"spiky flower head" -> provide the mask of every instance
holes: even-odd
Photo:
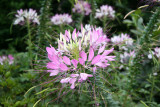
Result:
[[[110,6],[106,5],[102,5],[99,10],[98,8],[96,11],[95,18],[97,18],[101,19],[102,17],[102,19],[106,17],[109,18],[113,19],[115,16],[115,10]]]
[[[36,10],[31,9],[27,10],[19,9],[21,10],[17,10],[17,14],[15,15],[16,17],[15,21],[14,19],[14,24],[17,25],[18,24],[22,25],[26,24],[27,21],[31,22],[29,23],[40,24],[39,20],[39,16],[37,14]]]
[[[90,31],[86,31],[81,25],[81,32],[82,36],[80,37],[79,38],[78,34],[80,32],[76,32],[76,28],[71,34],[71,32],[66,30],[64,34],[60,34],[60,38],[58,41],[58,49],[55,49],[55,48],[51,46],[46,48],[50,62],[47,63],[48,72],[50,72],[50,76],[60,75],[60,81],[62,84],[67,83],[71,84],[71,89],[74,89],[76,85],[78,85],[86,81],[93,76],[94,73],[98,72],[97,69],[104,68],[105,68],[111,64],[107,63],[110,61],[114,61],[115,56],[108,56],[114,49],[112,48],[108,50],[105,49],[107,45],[107,37],[101,34],[99,30],[95,30],[93,27]]]
[[[69,24],[73,21],[72,20],[71,15],[67,14],[57,14],[51,18],[51,22],[56,25]]]
[[[91,11],[91,7],[89,3],[85,1],[77,1],[76,4],[75,4],[73,9],[71,10],[75,13],[79,13],[85,15],[89,15],[90,14],[92,10]]]
[[[136,54],[135,55],[135,51],[131,51],[128,53],[129,52],[124,52],[124,54],[120,54],[120,60],[121,58],[120,62],[123,63],[128,63],[130,58],[133,57],[131,58],[135,58]]]
[[[125,34],[121,33],[121,34],[117,36],[113,36],[111,39],[111,42],[116,45],[123,45],[124,43],[124,46],[120,46],[121,49],[128,50],[127,46],[128,47],[129,47],[133,45],[133,39],[127,34]]]
[[[148,57],[150,59],[152,59],[152,55],[153,57],[155,55],[159,60],[160,58],[160,48],[158,47],[154,48],[154,51],[149,52]]]
[[[7,55],[9,56],[0,56],[0,64],[3,65],[7,63],[10,65],[13,64],[14,60],[14,57],[11,55]]]

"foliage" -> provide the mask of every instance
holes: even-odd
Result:
[[[22,0],[18,1],[12,0],[1,0],[0,3],[3,4],[0,8],[1,16],[0,23],[1,27],[0,36],[0,48],[5,50],[0,50],[0,56],[4,55],[13,54],[15,59],[13,65],[5,64],[0,64],[0,106],[15,107],[27,106],[29,107],[33,106],[42,107],[50,106],[61,107],[73,107],[77,106],[84,107],[92,106],[109,107],[160,107],[160,85],[160,57],[158,57],[159,53],[155,51],[155,47],[160,47],[159,42],[160,44],[160,12],[159,3],[156,2],[154,6],[145,6],[140,8],[141,2],[133,0],[84,0],[91,4],[92,13],[89,15],[80,14],[71,12],[77,0],[45,0],[37,1],[39,0],[26,1]],[[107,43],[107,48],[114,47],[113,55],[116,55],[116,61],[110,62],[110,66],[105,69],[98,69],[92,79],[89,79],[92,85],[85,81],[81,87],[77,87],[74,89],[70,89],[68,85],[62,85],[56,77],[49,75],[46,68],[47,56],[45,48],[51,45],[56,48],[58,48],[58,41],[60,33],[65,34],[65,30],[69,30],[72,32],[75,28],[80,31],[82,23],[84,27],[87,23],[88,24],[98,27],[103,27],[104,32],[109,39],[122,34],[129,34],[133,41],[132,45],[127,45],[127,39],[116,44],[112,40]],[[40,21],[40,25],[33,25],[29,24],[29,27],[12,25],[15,12],[21,8],[26,9],[32,8],[37,10]],[[115,11],[115,18],[111,20],[96,19],[95,16],[96,11],[100,6],[108,4],[112,6]],[[69,25],[63,24],[59,26],[57,25],[53,25],[50,20],[53,15],[58,14],[67,13],[72,16],[73,22]],[[28,38],[30,35],[30,41]]]

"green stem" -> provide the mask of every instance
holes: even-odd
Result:
[[[103,31],[106,32],[106,24],[107,18],[105,16],[103,19]]]
[[[31,35],[30,22],[28,18],[27,20],[27,24],[28,36],[29,40],[28,38],[28,42],[29,50],[28,48],[29,54],[28,53],[30,60],[31,67],[32,65],[32,41],[31,43],[32,40]]]
[[[152,100],[153,94],[155,82],[154,81],[154,75],[152,78],[152,87],[150,95],[150,103]]]

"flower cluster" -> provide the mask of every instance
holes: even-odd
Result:
[[[107,42],[107,37],[101,34],[99,30],[95,30],[95,28],[91,28],[93,29],[89,31],[86,31],[81,25],[81,31],[82,37],[78,37],[78,31],[77,33],[75,28],[73,32],[71,35],[70,31],[65,30],[65,34],[60,34],[60,38],[58,41],[58,49],[55,49],[55,48],[51,46],[46,48],[50,62],[47,63],[48,72],[50,72],[50,76],[60,75],[59,76],[63,78],[61,78],[60,83],[64,84],[65,83],[70,83],[71,85],[70,89],[74,89],[76,85],[77,85],[86,81],[89,77],[93,77],[93,74],[96,73],[97,69],[104,68],[110,65],[108,62],[110,61],[114,61],[115,56],[107,56],[114,50],[113,48],[109,50],[105,50]]]
[[[148,54],[148,58],[151,59],[152,59],[152,55],[154,55],[158,58],[160,58],[160,48],[157,47],[153,49],[155,50],[153,51]]]
[[[134,58],[135,58],[135,55],[136,57],[135,51],[130,51],[130,53],[124,52],[124,54],[120,54],[120,60],[121,58],[120,62],[123,63],[127,63],[131,57]]]
[[[68,14],[57,14],[51,18],[51,22],[56,25],[69,24],[72,22],[72,19],[70,15]]]
[[[6,63],[10,64],[9,65],[13,64],[14,58],[12,55],[7,55],[9,56],[0,56],[0,64],[3,65]]]
[[[91,7],[89,3],[85,1],[77,1],[77,3],[75,4],[73,9],[72,10],[73,12],[78,13],[85,15],[89,15],[91,12]]]
[[[115,12],[111,6],[106,5],[102,5],[99,10],[98,8],[96,11],[95,18],[99,18],[100,19],[106,17],[113,19],[115,16]]]
[[[122,63],[119,68],[120,69],[124,68],[124,64],[129,64],[127,63],[133,64],[133,60],[131,60],[131,57],[133,59],[137,56],[136,55],[135,51],[130,51],[129,53],[127,52],[122,53],[124,54],[120,54],[120,62]],[[128,69],[128,67],[125,68]]]
[[[16,15],[15,14],[16,18],[14,22],[15,26],[16,25],[18,24],[23,25],[28,21],[31,23],[33,23],[40,24],[39,20],[39,16],[37,14],[36,10],[31,9],[27,10],[25,10],[19,9],[21,10],[17,10],[17,14]]]
[[[124,44],[128,47],[133,45],[133,39],[131,38],[130,37],[128,34],[124,34],[122,32],[120,35],[112,37],[111,39],[112,40],[110,41],[116,45]],[[123,46],[119,48],[122,48],[120,49],[129,50],[124,46]]]

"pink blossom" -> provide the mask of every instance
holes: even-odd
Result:
[[[95,18],[99,18],[100,19],[106,17],[113,19],[115,16],[115,12],[111,6],[106,5],[102,5],[99,10],[98,8],[96,11],[96,13]]]
[[[25,10],[19,9],[21,10],[17,10],[17,14],[16,15],[15,14],[16,18],[14,22],[15,26],[16,25],[18,24],[23,25],[28,21],[31,23],[33,23],[40,24],[39,20],[39,16],[37,14],[36,10],[31,9],[27,10]]]
[[[72,22],[72,19],[70,15],[68,14],[57,14],[51,18],[51,22],[56,25],[69,24]]]
[[[111,39],[111,42],[116,45],[126,44],[124,45],[126,46],[121,46],[118,48],[125,50],[129,50],[127,49],[133,45],[133,39],[127,34],[125,34],[121,33],[121,34],[117,36],[113,36]]]
[[[4,55],[5,56],[0,56],[0,63],[1,65],[8,64],[10,65],[14,63],[14,57],[11,55],[6,56]]]
[[[72,10],[73,12],[78,13],[85,15],[89,15],[91,12],[91,7],[89,3],[85,1],[77,1],[77,3],[75,4],[73,9]]]
[[[98,31],[100,30],[96,30],[93,27],[90,31],[86,31],[82,25],[81,29],[82,37],[78,37],[78,31],[77,33],[75,29],[72,34],[71,32],[66,30],[64,34],[60,34],[60,38],[58,41],[58,49],[56,49],[51,46],[46,48],[46,50],[48,54],[48,59],[51,61],[47,63],[48,72],[50,73],[50,76],[54,76],[59,75],[62,77],[60,82],[63,83],[61,84],[67,83],[71,84],[70,88],[73,89],[75,88],[78,82],[82,83],[93,76],[93,74],[95,74],[97,69],[104,68],[110,65],[109,63],[110,61],[114,61],[115,56],[109,56],[109,54],[115,49],[113,48],[106,50],[107,43],[107,39],[104,35]]]

